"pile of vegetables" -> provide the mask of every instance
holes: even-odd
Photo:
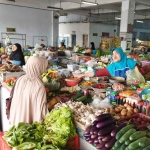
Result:
[[[9,78],[4,81],[9,87],[12,87],[14,84],[17,78],[15,77],[11,77],[13,78]]]
[[[135,127],[139,130],[143,130],[144,131],[148,130],[149,124],[150,126],[150,121],[149,117],[143,114],[138,113],[138,114],[135,115],[131,117],[127,118],[121,121],[128,122],[130,121],[130,123],[135,125]]]
[[[97,116],[95,121],[90,126],[86,128],[84,135],[84,136],[89,143],[94,144],[95,147],[99,150],[110,150],[113,146],[116,140],[115,137],[116,133],[125,125],[120,125],[119,127],[115,125],[115,119],[109,114],[104,114]]]
[[[112,115],[118,120],[123,119],[127,117],[130,117],[135,114],[138,113],[138,109],[136,108],[134,108],[127,104],[123,104],[125,105],[119,105],[114,108],[106,108],[105,110]]]
[[[10,128],[8,132],[5,133],[3,137],[10,147],[13,147],[13,150],[31,150],[29,149],[38,150],[58,150],[62,149],[66,146],[68,139],[75,136],[76,135],[76,131],[75,127],[73,123],[73,115],[69,107],[63,107],[59,109],[53,109],[46,117],[43,124],[37,123],[39,122],[34,122],[33,124],[23,123],[22,122],[17,125]]]
[[[42,80],[44,83],[45,87],[49,89],[51,91],[56,91],[60,89],[60,83],[58,81],[58,77],[57,79],[58,76],[56,72],[51,70],[48,70],[42,74]]]
[[[3,137],[6,141],[10,147],[13,147],[13,150],[27,149],[46,150],[46,149],[53,150],[61,150],[55,146],[54,146],[50,144],[46,144],[46,141],[44,141],[43,136],[47,134],[46,130],[43,124],[41,124],[37,122],[35,122],[32,124],[24,123],[22,122],[17,125],[10,128],[8,132],[5,133]]]
[[[111,150],[137,150],[135,149],[140,150],[149,150],[150,148],[150,132],[142,131],[137,131],[134,126],[133,124],[130,124],[126,126],[121,129],[116,135],[116,141],[114,145]]]
[[[43,136],[43,139],[46,141],[51,143],[55,146],[61,147],[65,147],[66,144],[69,138],[74,137],[76,134],[76,130],[73,121],[73,115],[70,108],[68,107],[61,107],[63,108],[56,109],[56,108],[52,110],[49,114],[47,114],[45,119],[44,122],[45,127],[47,132],[47,134]]]
[[[75,122],[78,122],[84,126],[85,128],[92,124],[92,123],[95,119],[97,115],[98,116],[101,114],[106,113],[104,109],[98,109],[100,110],[94,109],[94,107],[87,104],[88,105],[85,105],[81,102],[77,102],[69,101],[65,103],[58,103],[54,106],[55,108],[68,107],[71,109],[74,115],[74,118]]]

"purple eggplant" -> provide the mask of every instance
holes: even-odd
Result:
[[[93,133],[94,135],[94,133],[97,129],[97,127],[93,126],[92,127],[90,131],[91,136]]]
[[[103,139],[102,137],[102,141],[106,141],[106,142],[112,139],[112,136],[110,135],[106,135]]]
[[[85,136],[86,138],[92,136],[89,134],[84,134],[84,138]]]
[[[106,148],[112,148],[116,141],[116,138],[114,136],[111,140],[107,141],[107,143],[105,145]]]
[[[110,150],[110,148],[106,148],[104,145],[100,150]]]
[[[90,134],[90,133],[92,126],[88,126],[85,131],[84,134],[86,134],[86,135]]]
[[[98,133],[100,129],[97,129],[92,133],[98,135]]]
[[[100,121],[95,120],[92,124],[92,126],[96,126],[96,124]]]
[[[95,139],[94,142],[94,144],[99,144],[99,140],[97,139]]]
[[[111,136],[113,137],[126,125],[124,124],[118,127],[115,127],[111,132]]]
[[[91,139],[97,139],[98,137],[98,135],[91,135]]]
[[[110,117],[113,117],[108,113],[106,114],[102,114],[96,117],[95,121],[100,121],[98,122],[105,120]]]
[[[89,141],[91,138],[91,137],[89,137],[85,139],[87,140],[85,141]]]
[[[107,126],[103,128],[100,130],[99,129],[98,136],[103,136],[108,134],[114,129],[114,125],[110,125],[112,126]]]
[[[94,141],[95,140],[91,139],[87,141],[91,144],[95,143],[94,142]]]
[[[96,148],[99,149],[101,149],[104,145],[105,147],[106,142],[102,142],[99,144],[95,144]]]
[[[115,119],[113,118],[110,119],[102,122],[100,122],[95,126],[98,128],[103,128],[103,127],[111,125],[115,123]]]

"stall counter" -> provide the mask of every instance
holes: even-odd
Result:
[[[1,126],[2,130],[1,128],[0,130],[4,132],[4,131],[8,131],[9,127],[10,129],[9,120],[7,119],[6,112],[6,101],[5,103],[6,98],[10,97],[10,91],[8,91],[5,87],[1,86],[0,91],[1,95],[0,102],[0,108],[1,120],[2,128]]]

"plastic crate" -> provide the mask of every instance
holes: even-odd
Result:
[[[77,133],[77,135],[71,138],[67,141],[66,148],[68,150],[78,150],[79,148],[79,136]]]

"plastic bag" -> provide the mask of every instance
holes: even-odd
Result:
[[[133,84],[136,83],[141,84],[139,83],[144,83],[145,81],[144,77],[142,75],[139,71],[137,67],[136,66],[134,70],[129,70],[126,72],[127,80],[126,78],[127,85]]]

